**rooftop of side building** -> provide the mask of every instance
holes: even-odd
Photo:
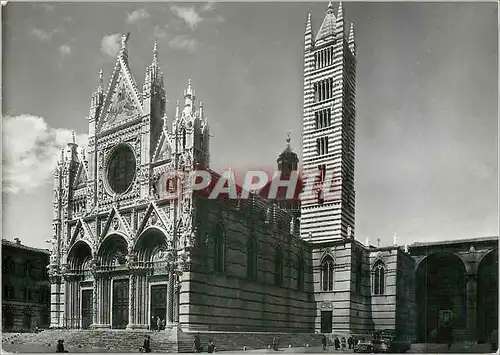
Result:
[[[489,236],[485,237],[476,237],[463,239],[449,240],[438,241],[428,242],[415,242],[408,247],[410,248],[433,247],[443,245],[455,245],[475,243],[498,243],[499,237],[497,236]]]
[[[49,255],[50,255],[50,250],[46,249],[37,248],[25,245],[22,244],[20,239],[15,237],[14,241],[10,241],[5,239],[2,239],[2,248],[5,246],[35,252],[43,253]]]

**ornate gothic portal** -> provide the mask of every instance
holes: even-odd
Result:
[[[464,263],[458,256],[451,254],[438,252],[430,255],[423,260],[418,267],[417,272],[417,288],[416,292],[417,308],[417,342],[434,342],[439,341],[439,330],[447,323],[451,324],[454,334],[465,334],[467,312],[466,305],[466,271]]]

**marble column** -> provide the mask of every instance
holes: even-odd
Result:
[[[477,276],[474,272],[474,274],[466,274],[466,332],[467,340],[472,341],[476,341],[476,329],[477,297]]]
[[[169,269],[168,279],[167,294],[167,324],[172,325],[174,321],[174,307],[175,287],[174,276],[173,272],[173,268],[172,265]]]
[[[128,319],[129,317],[127,328],[133,328],[134,320],[134,283],[135,279],[134,275],[130,275],[129,278],[129,296],[128,315]]]
[[[93,289],[93,300],[92,298],[93,304],[93,321],[92,319],[93,324],[97,324],[98,322],[98,283],[97,276],[98,275],[94,274]]]

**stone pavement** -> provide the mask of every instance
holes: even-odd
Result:
[[[282,348],[278,352],[267,349],[248,350],[246,351],[221,351],[221,353],[241,354],[256,353],[272,353],[276,354],[285,353],[352,353],[352,350],[339,351],[335,351],[333,347],[328,347],[327,350],[323,350],[322,347],[297,347],[293,348]],[[55,347],[51,347],[34,344],[2,344],[2,352],[15,353],[55,353]],[[66,347],[65,349],[70,353],[111,353],[112,350],[93,348]],[[136,349],[132,349],[130,353],[136,352]]]

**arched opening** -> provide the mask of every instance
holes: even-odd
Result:
[[[480,342],[489,342],[494,330],[498,330],[498,249],[495,249],[487,254],[480,262],[477,271],[477,316],[476,325],[478,340]]]
[[[334,283],[334,262],[333,258],[329,255],[327,255],[323,260],[321,264],[321,290],[326,292],[329,291],[333,291]]]
[[[110,288],[111,300],[105,300],[106,305],[105,310],[109,304],[110,312],[111,327],[115,329],[123,329],[127,326],[129,319],[129,279],[123,278],[101,280],[103,288]],[[98,261],[101,267],[107,268],[110,271],[119,271],[127,269],[127,261],[128,247],[126,239],[118,234],[114,234],[107,237],[102,243],[98,250]],[[108,313],[104,316],[108,321]]]
[[[466,325],[466,281],[465,277],[466,271],[464,263],[458,256],[450,253],[439,252],[427,256],[419,265],[417,271],[416,299],[417,303],[417,342],[445,342],[449,339],[443,339],[451,331],[455,334],[464,334]]]
[[[125,266],[128,249],[126,240],[122,236],[114,234],[106,238],[101,245],[99,249],[98,254],[99,261],[101,266],[116,267],[121,267]]]
[[[159,251],[167,251],[167,241],[166,237],[163,232],[155,228],[151,228],[146,231],[142,233],[138,239],[136,244],[134,250],[137,256],[137,260],[140,262],[149,262],[153,261],[154,257],[157,256]]]
[[[83,274],[88,268],[88,264],[92,256],[92,252],[90,247],[87,243],[82,241],[77,241],[70,250],[68,257],[68,266],[71,273]]]
[[[225,232],[222,224],[219,222],[215,228],[214,235],[214,267],[215,271],[220,272],[225,272]]]
[[[372,293],[375,295],[384,295],[385,293],[385,274],[386,268],[384,263],[380,260],[378,260],[374,265],[373,269],[372,270],[373,278]]]

